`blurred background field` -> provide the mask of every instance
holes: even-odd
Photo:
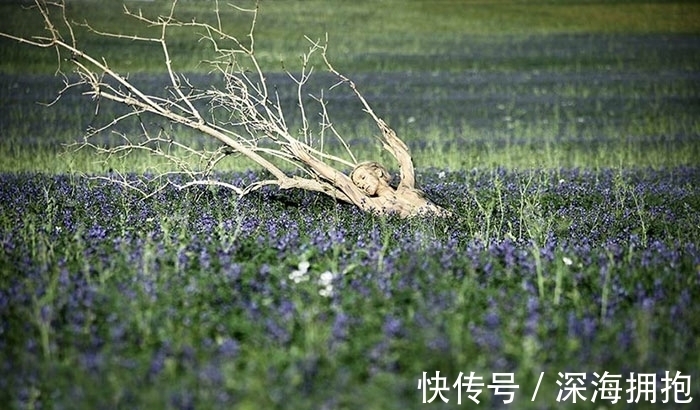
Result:
[[[293,94],[281,65],[293,71],[307,45],[303,37],[320,38],[329,33],[332,60],[338,69],[352,77],[366,94],[378,114],[386,118],[412,148],[418,166],[455,169],[500,166],[515,168],[559,167],[664,166],[696,164],[699,157],[700,105],[700,5],[693,2],[537,2],[403,1],[359,2],[263,2],[257,28],[256,48],[270,80],[293,110]],[[145,156],[100,163],[88,152],[71,153],[62,146],[79,140],[86,127],[109,121],[119,109],[103,104],[95,117],[95,105],[75,90],[49,109],[36,103],[52,101],[63,83],[52,75],[57,65],[53,51],[33,49],[2,39],[0,43],[0,155],[4,158],[0,171],[40,170],[46,172],[104,172],[110,169],[145,171],[158,163]],[[93,50],[151,92],[162,93],[167,82],[158,48],[139,43],[83,36],[86,50]],[[378,158],[380,150],[371,137],[375,131],[347,94],[326,93],[334,121],[362,158]],[[212,56],[210,48],[190,32],[173,29],[171,45],[174,65],[196,84],[206,88],[218,81],[200,61]],[[88,21],[96,28],[126,33],[154,34],[134,20],[123,16],[120,2],[101,3],[77,1],[68,3],[71,18]],[[2,30],[19,34],[41,34],[35,13],[13,3],[0,4],[5,20]],[[180,18],[213,21],[212,2],[180,2],[177,14]],[[246,15],[221,5],[224,24],[245,36],[249,27]],[[167,2],[126,2],[129,7],[150,15],[167,12]],[[320,71],[307,89],[316,95],[334,82]],[[250,168],[249,162],[222,162],[223,171]],[[161,125],[172,132],[189,135],[189,131]]]
[[[522,68],[529,64],[551,67],[553,62],[540,55],[520,56],[509,61],[499,51],[498,44],[509,44],[514,51],[530,37],[561,34],[642,35],[699,34],[700,5],[692,1],[640,1],[636,0],[590,1],[553,0],[545,1],[492,1],[446,0],[436,1],[394,0],[345,2],[341,1],[307,0],[261,2],[256,37],[260,57],[268,70],[278,70],[280,61],[294,62],[305,45],[304,35],[316,39],[329,33],[333,61],[342,71],[461,71],[468,68],[487,68],[492,65]],[[77,0],[68,2],[68,17],[79,22],[86,21],[99,30],[142,35],[158,35],[158,29],[145,27],[133,19],[122,15],[124,4],[133,11],[141,10],[146,17],[169,13],[169,1],[116,1],[102,2]],[[160,50],[157,45],[132,44],[127,48],[122,41],[86,38],[82,44],[89,50],[96,50],[108,57],[118,57],[112,63],[114,67],[132,72],[161,72],[163,63],[152,55]],[[56,66],[51,54],[3,43],[0,68],[4,72],[51,72]],[[212,48],[183,29],[174,28],[170,34],[176,54],[172,61],[183,71],[201,71],[200,61],[207,57]],[[35,35],[44,27],[35,12],[17,4],[28,5],[30,1],[4,1],[0,6],[4,18],[3,29],[12,33]],[[175,16],[185,21],[193,20],[215,22],[214,1],[180,1]],[[250,27],[249,15],[237,11],[219,1],[223,28],[244,38]],[[493,45],[500,62],[488,61],[488,45]],[[568,63],[598,66],[596,60],[578,61],[569,59]],[[245,8],[252,8],[255,2],[248,0],[235,3]],[[482,55],[472,55],[475,49],[482,49]],[[569,49],[566,54],[575,53],[576,49]]]

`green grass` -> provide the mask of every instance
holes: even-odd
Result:
[[[697,164],[700,108],[697,103],[700,92],[694,76],[700,68],[696,45],[700,6],[693,2],[526,2],[510,1],[488,2],[326,2],[263,2],[257,28],[257,51],[272,84],[280,86],[280,60],[293,71],[299,54],[305,49],[303,34],[315,37],[330,33],[332,58],[337,67],[354,78],[380,116],[384,117],[409,144],[419,166],[455,169],[501,165],[516,168],[590,167],[599,168],[614,166],[662,167]],[[75,91],[50,109],[34,103],[51,101],[62,85],[45,77],[56,69],[55,52],[25,47],[2,38],[0,50],[0,73],[4,71],[0,152],[3,171],[81,172],[98,173],[113,169],[140,172],[162,166],[158,160],[141,154],[104,163],[87,152],[67,152],[61,145],[76,142],[88,126],[107,122],[121,111],[101,102],[99,116],[94,116],[95,106]],[[149,44],[90,36],[78,29],[81,45],[98,56],[105,56],[112,66],[141,79],[150,91],[161,94],[166,83],[159,49]],[[326,92],[334,120],[360,158],[384,159],[370,137],[376,133],[356,107],[345,103],[344,96]],[[101,30],[154,36],[154,30],[121,15],[119,3],[71,2],[67,10],[72,20],[86,20]],[[175,67],[191,76],[208,69],[199,63],[211,51],[195,33],[175,28],[170,41]],[[4,3],[0,9],[8,17],[2,31],[27,35],[41,33],[35,11]],[[211,5],[183,1],[176,12],[182,18],[212,21]],[[247,16],[224,6],[223,23],[243,37],[247,33]],[[167,2],[129,2],[147,15],[165,14]],[[248,161],[223,162],[221,170],[240,170],[252,166]],[[322,77],[308,89],[314,93],[333,84]],[[11,77],[11,73],[40,73],[42,77]],[[179,138],[192,138],[188,130],[175,130]],[[206,88],[212,80],[199,81]]]
[[[700,193],[696,184],[698,170],[692,168],[637,172],[622,169],[509,171],[500,169],[421,174],[427,192],[458,215],[448,221],[377,218],[311,193],[265,190],[240,201],[224,189],[167,190],[146,201],[116,185],[74,176],[0,174],[0,231],[6,248],[0,255],[0,347],[4,374],[0,376],[0,398],[12,408],[67,406],[77,409],[101,407],[160,408],[317,408],[424,409],[416,383],[424,371],[432,378],[437,370],[453,384],[459,373],[473,371],[488,384],[492,372],[513,372],[519,385],[513,405],[530,409],[556,406],[558,372],[577,372],[622,374],[624,387],[629,373],[681,372],[692,377],[690,395],[697,400],[698,354],[698,256]],[[319,294],[318,277],[327,270],[337,274],[331,299]],[[289,275],[305,260],[310,263],[306,282],[294,283]],[[482,406],[497,405],[502,401],[484,387]],[[546,373],[536,401],[530,402],[540,371]],[[621,408],[657,408],[660,403],[625,404]],[[449,390],[450,405],[434,404],[434,408],[454,408],[456,389]],[[588,408],[589,401],[573,406],[570,399],[565,408]],[[242,177],[232,174],[218,174],[224,181]],[[592,385],[583,395],[591,399]]]
[[[282,60],[292,68],[307,45],[303,35],[316,39],[329,34],[332,58],[338,68],[346,72],[404,69],[423,70],[444,70],[454,68],[452,63],[434,64],[435,57],[483,43],[512,43],[513,38],[568,33],[589,33],[609,35],[630,34],[698,34],[700,30],[700,5],[695,2],[589,1],[546,1],[533,3],[525,1],[368,1],[312,1],[299,2],[262,2],[257,29],[257,51],[266,70],[280,70]],[[151,57],[161,52],[157,46],[129,41],[89,37],[82,30],[78,30],[79,44],[87,50],[96,52],[118,70],[133,72],[162,72],[162,60]],[[120,1],[101,2],[69,2],[68,17],[80,22],[87,21],[99,30],[157,37],[159,32],[123,15]],[[33,50],[4,39],[0,41],[0,72],[53,72],[56,63],[55,54],[45,50]],[[199,34],[183,29],[173,29],[170,35],[174,66],[182,72],[209,70],[199,62],[209,57],[210,47],[199,41]],[[22,9],[16,4],[1,4],[0,11],[6,17],[2,31],[25,35],[41,35],[43,25],[33,10]],[[181,2],[176,15],[182,19],[215,22],[210,3]],[[249,17],[221,4],[223,26],[242,37],[248,33]],[[133,10],[142,9],[145,16],[156,16],[168,13],[168,2],[160,0],[155,2],[126,2]],[[409,60],[402,64],[386,59]]]
[[[664,53],[665,41],[650,47],[644,38],[607,39],[595,37],[581,46],[591,48],[598,44],[614,48],[602,58],[613,58],[623,46],[629,54],[644,52],[646,58],[632,58],[616,67],[582,70],[560,66],[543,71],[529,66],[520,70],[501,72],[478,70],[455,73],[408,73],[356,74],[355,78],[377,113],[385,118],[411,148],[418,166],[455,169],[507,166],[511,168],[604,167],[630,166],[655,168],[698,164],[700,125],[699,89],[692,70],[699,65],[691,59],[687,60],[689,69],[679,68],[674,61],[685,56],[682,48]],[[63,146],[80,140],[82,131],[88,127],[106,123],[124,111],[102,101],[95,117],[95,104],[74,91],[50,108],[39,105],[36,101],[50,101],[61,84],[50,77],[4,77],[0,152],[5,159],[0,166],[3,171],[81,172],[98,173],[113,169],[141,172],[163,164],[154,158],[138,154],[106,163],[87,150],[76,152]],[[348,104],[347,95],[336,90],[326,94],[332,119],[359,158],[388,160],[372,138],[378,132],[355,104]],[[533,57],[579,43],[574,39],[545,37],[531,41],[522,51],[509,53],[508,48],[492,49],[493,59],[516,59],[542,47]],[[152,117],[145,121],[155,127],[164,127],[173,137],[202,144],[202,136]],[[161,75],[141,75],[137,80],[156,95],[168,81]],[[284,86],[283,77],[270,75],[268,79],[280,90],[283,102],[288,108],[293,106],[293,94]],[[242,170],[252,166],[249,161],[227,160],[220,164],[220,170]],[[317,83],[310,84],[310,93],[332,84],[320,74]],[[192,80],[204,87],[210,86],[211,78],[191,76]],[[139,129],[134,123],[120,127],[122,131]],[[291,115],[288,120],[293,130],[295,119]],[[660,75],[653,71],[655,66],[661,66]],[[131,138],[139,134],[130,131]]]
[[[700,73],[700,3],[687,1],[262,1],[257,46],[266,71],[288,107],[295,102],[280,73],[280,59],[291,69],[306,46],[302,36],[320,37],[329,32],[333,62],[358,83],[373,107],[411,147],[422,187],[428,196],[454,213],[450,220],[379,218],[313,193],[266,188],[240,200],[227,190],[196,188],[180,191],[170,188],[145,201],[132,191],[82,175],[105,176],[113,169],[134,177],[168,167],[153,157],[137,154],[104,162],[89,151],[64,147],[81,139],[84,129],[107,122],[124,111],[102,102],[99,111],[75,89],[51,108],[35,104],[52,100],[62,83],[53,77],[55,54],[0,40],[0,401],[10,408],[281,408],[396,409],[473,407],[463,393],[461,407],[452,388],[449,404],[422,405],[417,380],[440,370],[452,386],[459,372],[476,372],[487,385],[493,372],[514,372],[519,388],[512,408],[559,408],[557,372],[609,372],[613,374],[680,372],[691,377],[692,402],[700,399],[699,257]],[[81,43],[157,95],[165,82],[158,50],[135,43],[83,37]],[[334,121],[360,158],[392,162],[372,137],[377,131],[339,89],[326,93]],[[72,19],[87,19],[100,29],[149,34],[121,16],[119,2],[74,1],[68,9]],[[176,66],[203,87],[216,83],[198,63],[208,50],[183,30],[172,30],[171,43]],[[41,29],[31,11],[2,3],[3,31],[36,35]],[[249,161],[226,159],[214,176],[232,182],[258,177]],[[147,125],[196,144],[209,144],[198,135],[149,116]],[[178,16],[212,19],[203,2],[181,2]],[[319,279],[324,271],[336,274],[332,299],[320,295]],[[223,22],[244,35],[248,27],[242,17],[226,10]],[[146,13],[164,14],[167,2],[128,2]],[[658,409],[662,403],[627,404],[624,390],[618,407],[600,399],[596,406]],[[501,400],[485,388],[479,408],[500,408]],[[327,90],[332,81],[319,72],[309,91]],[[294,283],[289,274],[308,262],[307,282]],[[530,402],[540,371],[546,373],[535,402]],[[136,137],[134,123],[119,129]],[[591,402],[572,404],[566,408],[591,408]]]

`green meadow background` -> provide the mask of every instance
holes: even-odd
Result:
[[[303,36],[321,40],[328,33],[331,59],[336,68],[355,79],[379,115],[385,117],[412,149],[418,166],[457,169],[499,165],[516,168],[558,167],[663,166],[695,163],[698,156],[698,68],[697,35],[700,30],[700,6],[697,2],[597,1],[317,1],[262,1],[256,29],[256,53],[272,85],[286,91],[283,67],[293,72],[300,66],[299,56],[309,47]],[[95,117],[95,104],[74,91],[49,109],[36,103],[52,101],[62,86],[61,78],[52,76],[58,65],[54,51],[23,46],[6,39],[0,39],[0,70],[2,76],[1,171],[102,172],[111,169],[142,171],[161,165],[157,159],[140,155],[103,163],[88,151],[73,152],[64,145],[78,141],[87,127],[108,122],[120,110],[103,104]],[[77,29],[79,45],[157,95],[167,84],[160,47],[153,44],[91,36]],[[195,79],[202,88],[218,82],[209,65],[201,62],[213,57],[212,50],[197,31],[175,28],[167,32],[175,70]],[[350,97],[326,92],[334,122],[361,158],[385,159],[371,137],[376,131]],[[157,31],[123,15],[122,2],[68,1],[68,19],[89,24],[102,31],[157,36]],[[43,24],[26,3],[2,2],[3,31],[21,35],[41,35]],[[180,1],[175,13],[179,19],[215,22],[212,1]],[[220,3],[222,26],[245,39],[250,27],[249,15]],[[152,16],[168,13],[169,2],[126,2],[127,8]],[[334,83],[319,67],[307,91],[317,95]],[[240,170],[252,166],[244,161],[222,162],[222,170]],[[177,135],[188,135],[188,130],[176,129]],[[293,111],[293,91],[288,91],[289,100]],[[71,68],[63,61],[62,69],[69,74]]]

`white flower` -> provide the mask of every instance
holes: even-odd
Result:
[[[299,283],[305,281],[309,279],[307,275],[310,264],[308,261],[304,260],[299,263],[298,268],[290,273],[289,279],[295,282],[295,283]]]
[[[564,256],[562,259],[563,263],[567,266],[571,266],[573,263],[572,259],[571,259],[568,257]]]
[[[319,283],[321,286],[326,286],[330,285],[334,277],[333,273],[329,271],[326,271],[320,274]]]
[[[293,280],[295,283],[299,283],[308,280],[308,277],[303,273],[297,270],[295,270],[289,275],[289,279]]]
[[[442,179],[445,178],[446,174],[445,171],[440,171],[438,174],[438,178]]]
[[[319,290],[319,294],[324,297],[331,297],[333,294],[333,287],[332,282],[335,276],[332,272],[328,271],[324,271],[320,276],[318,282],[321,288]]]
[[[324,287],[319,290],[319,295],[323,296],[324,297],[331,297],[333,294],[333,286],[331,285]]]

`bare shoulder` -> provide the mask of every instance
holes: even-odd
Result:
[[[416,188],[403,185],[400,184],[397,188],[397,194],[408,198],[416,197],[415,198],[425,199],[425,193],[421,190]]]

